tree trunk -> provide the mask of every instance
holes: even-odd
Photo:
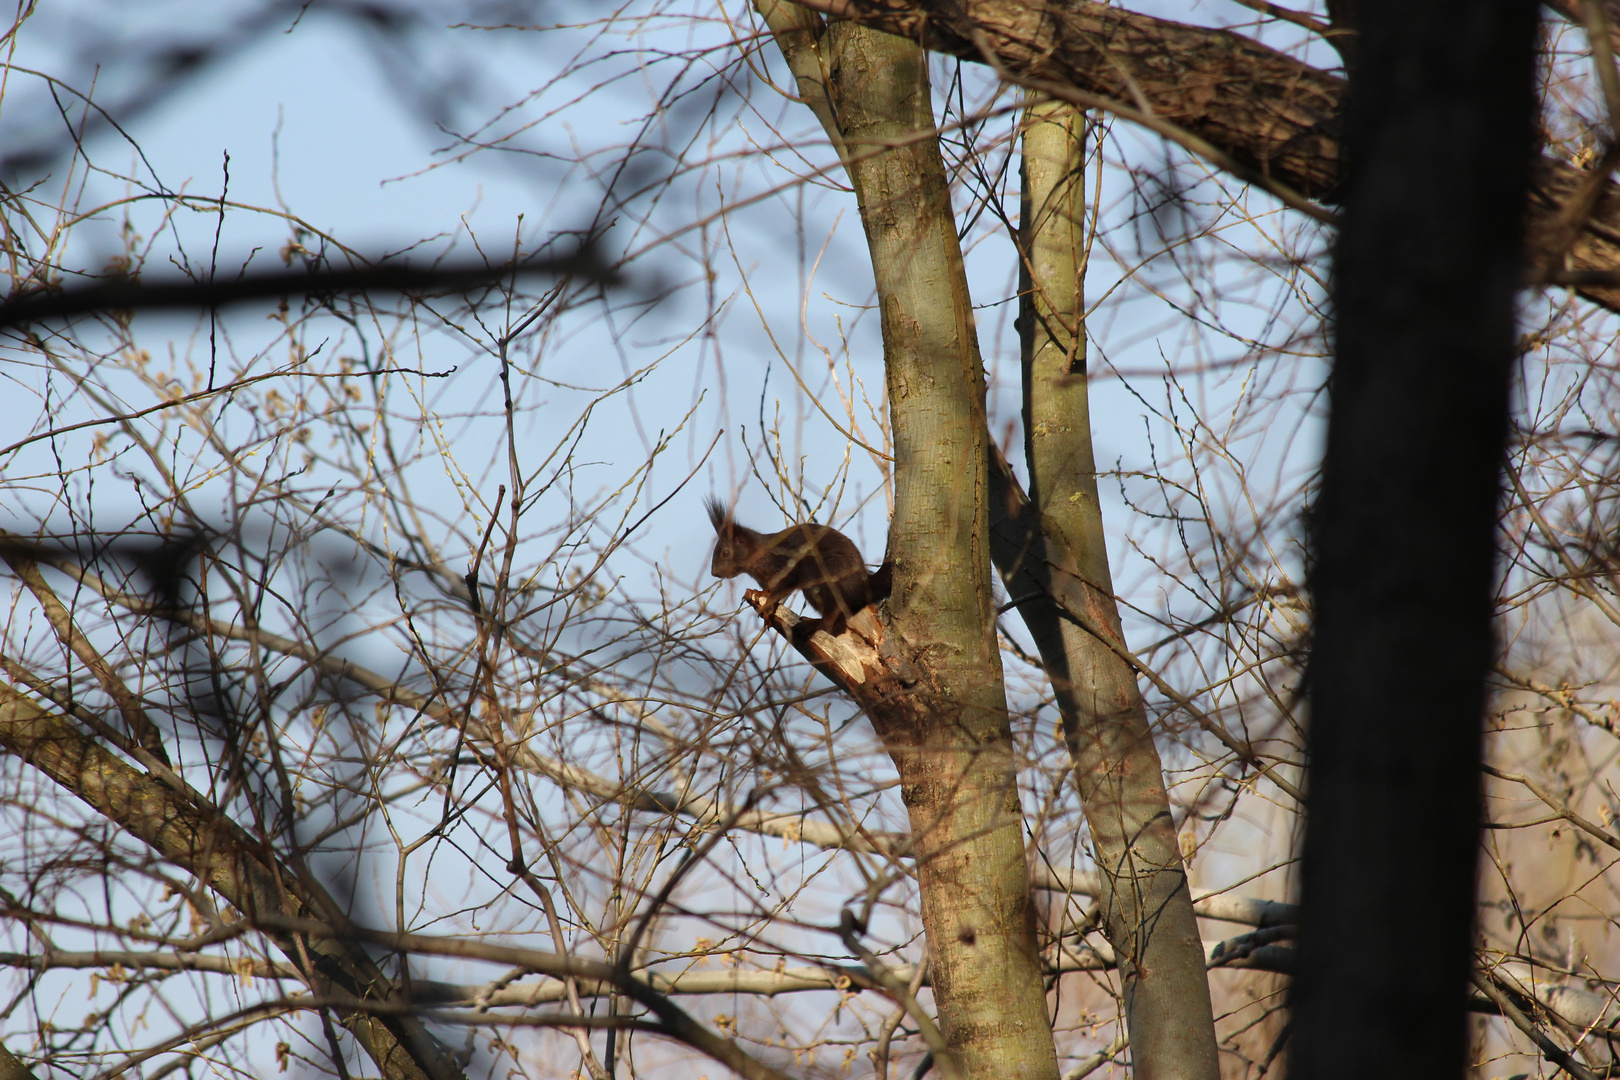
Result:
[[[918,663],[926,675],[911,691],[925,707],[914,730],[882,732],[893,747],[911,820],[934,994],[945,1040],[967,1077],[1056,1077],[1056,1060],[1035,940],[1013,745],[994,625],[986,502],[984,380],[948,187],[934,127],[926,54],[915,44],[856,25],[830,26],[833,94],[871,254],[881,310],[895,462],[895,501],[888,542],[894,577],[889,633],[895,650]]]
[[[1302,876],[1303,924],[1294,1000],[1293,1078],[1363,1077],[1394,1068],[1417,1077],[1462,1076],[1467,1064],[1465,996],[1472,960],[1484,681],[1493,655],[1491,626],[1499,485],[1515,347],[1514,310],[1532,144],[1535,5],[1529,0],[1359,0],[1360,36],[1347,127],[1351,161],[1335,267],[1336,348],[1325,464],[1314,526],[1315,644],[1310,666],[1310,757]]]
[[[905,673],[903,694],[864,696],[862,702],[895,759],[911,824],[933,991],[943,1038],[963,1076],[1056,1078],[1057,1065],[1035,935],[1014,753],[994,624],[987,514],[985,387],[949,192],[935,131],[925,52],[915,43],[847,23],[824,28],[803,12],[761,4],[805,95],[839,149],[857,194],[873,264],[881,313],[895,459],[895,508],[888,541],[895,577],[883,649]]]
[[[36,1076],[22,1060],[18,1058],[9,1050],[0,1044],[0,1080],[37,1080]]]
[[[1105,931],[1120,962],[1135,1077],[1217,1078],[1219,1065],[1202,947],[1176,839],[1162,772],[1134,671],[1106,642],[1063,613],[1063,604],[1087,612],[1089,624],[1125,644],[1111,583],[1090,431],[1083,311],[1084,239],[1084,116],[1069,105],[1047,101],[1029,107],[1024,126],[1020,328],[1024,359],[1024,427],[1030,480],[1028,525],[1048,542],[1037,547],[1016,534],[1003,499],[996,500],[997,540],[991,549],[1041,654],[1060,709],[1100,873]]]

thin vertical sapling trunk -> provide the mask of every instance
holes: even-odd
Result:
[[[1030,479],[1028,501],[1021,501],[1003,462],[991,464],[1000,497],[992,499],[992,553],[1047,669],[1060,710],[1102,885],[1103,927],[1119,961],[1135,1076],[1216,1079],[1220,1072],[1203,954],[1161,769],[1135,673],[1099,633],[1123,647],[1124,639],[1110,575],[1091,438],[1084,325],[1084,117],[1067,104],[1044,101],[1029,107],[1024,124],[1020,254],[1025,447]]]

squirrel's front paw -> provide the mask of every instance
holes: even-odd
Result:
[[[773,620],[780,605],[780,600],[773,600],[768,590],[750,589],[745,591],[744,598],[745,602],[752,606],[761,617],[768,622]]]

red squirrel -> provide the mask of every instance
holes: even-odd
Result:
[[[774,534],[764,534],[739,525],[719,501],[711,497],[704,503],[718,538],[711,565],[713,576],[730,579],[746,572],[763,588],[767,606],[763,614],[769,619],[783,600],[796,591],[803,591],[808,602],[822,617],[821,628],[836,636],[842,632],[849,617],[889,595],[892,585],[892,564],[885,562],[876,573],[869,573],[856,544],[831,527],[813,523],[795,525]]]

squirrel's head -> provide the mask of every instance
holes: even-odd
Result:
[[[726,578],[737,576],[743,569],[740,559],[741,554],[737,549],[737,530],[734,522],[724,505],[712,496],[705,499],[705,508],[718,537],[711,564],[712,576]]]

